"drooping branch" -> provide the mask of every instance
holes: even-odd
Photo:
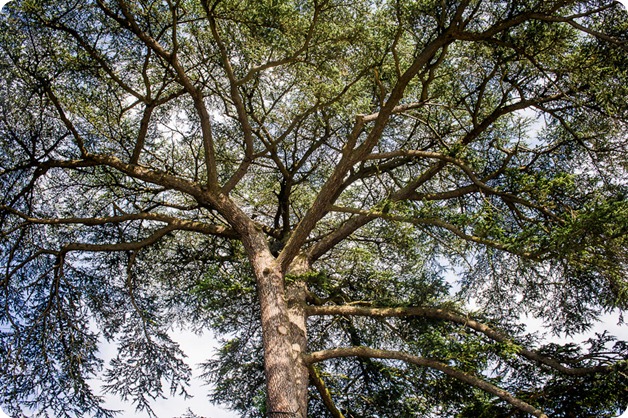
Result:
[[[364,347],[345,347],[319,351],[304,355],[305,363],[312,364],[335,358],[357,357],[366,358],[375,358],[397,360],[403,361],[417,366],[430,368],[441,371],[451,377],[478,388],[499,398],[509,403],[521,411],[529,413],[539,418],[549,418],[544,412],[517,398],[510,393],[480,378],[469,373],[464,372],[436,360],[420,357],[397,351],[383,350]]]
[[[336,315],[364,316],[376,318],[397,317],[408,318],[417,317],[443,320],[459,324],[470,328],[485,335],[496,342],[517,344],[509,336],[485,324],[463,315],[444,309],[438,308],[416,307],[378,308],[359,306],[347,306],[325,305],[323,306],[307,306],[306,313],[311,316]],[[614,365],[576,368],[567,367],[554,359],[517,345],[517,354],[527,359],[550,367],[566,375],[575,376],[582,376],[597,373],[610,373],[615,369]]]

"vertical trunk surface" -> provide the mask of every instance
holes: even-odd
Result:
[[[261,315],[267,391],[267,417],[272,418],[307,418],[307,400],[308,372],[301,355],[306,350],[306,329],[304,308],[305,294],[305,286],[297,284],[291,284],[287,292],[284,283],[284,275],[270,253],[264,253],[253,257],[253,266],[257,280]]]
[[[223,215],[240,235],[255,274],[260,306],[266,380],[267,404],[267,417],[272,418],[307,418],[307,400],[308,372],[301,355],[306,351],[305,286],[292,285],[287,296],[284,280],[285,274],[270,251],[266,238],[253,222],[226,196],[221,194],[216,197],[208,196],[208,203],[220,209]],[[305,257],[297,257],[291,267],[291,273],[298,274],[305,272],[309,267]]]

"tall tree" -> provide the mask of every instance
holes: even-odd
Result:
[[[628,18],[619,3],[610,1],[288,0],[22,0],[14,0],[0,20],[0,147],[1,386],[3,406],[17,416],[23,409],[56,416],[112,416],[88,382],[103,366],[96,349],[100,337],[117,344],[118,354],[105,369],[106,389],[154,415],[149,402],[169,391],[186,393],[191,372],[183,353],[167,332],[173,325],[227,334],[217,358],[205,363],[205,377],[216,385],[211,397],[248,417],[297,418],[309,416],[605,417],[626,406],[628,345],[605,333],[581,345],[543,345],[518,322],[524,314],[542,318],[556,334],[587,331],[604,312],[628,308],[627,255]],[[470,297],[478,308],[465,307]]]

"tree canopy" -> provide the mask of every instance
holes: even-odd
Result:
[[[188,390],[192,370],[169,333],[174,326],[224,335],[221,349],[203,365],[212,401],[224,403],[244,417],[611,417],[628,404],[628,345],[605,332],[582,344],[546,344],[520,322],[527,315],[542,319],[553,333],[571,335],[590,329],[603,314],[628,309],[628,15],[618,2],[595,0],[450,1],[446,0],[13,0],[0,19],[0,381],[2,406],[12,415],[111,417],[89,380],[104,368],[105,389],[154,416],[150,400]],[[98,356],[99,340],[118,345],[117,356],[106,366]]]

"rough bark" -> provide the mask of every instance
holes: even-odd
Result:
[[[272,418],[305,418],[307,414],[307,401],[308,369],[301,357],[306,350],[305,297],[305,285],[301,282],[291,283],[288,287],[284,285],[285,276],[270,253],[253,256],[253,266],[257,280],[261,314],[261,318],[267,386],[267,417]]]
[[[208,194],[207,199],[213,206],[219,209],[241,237],[255,275],[260,307],[267,394],[267,417],[272,418],[305,418],[307,414],[307,390],[309,373],[301,355],[306,352],[306,318],[305,305],[306,289],[304,283],[296,282],[292,283],[286,288],[286,273],[271,252],[265,235],[233,201],[223,194],[216,196]],[[310,269],[306,257],[296,257],[290,265],[290,274],[297,276]]]
[[[289,334],[291,346],[291,353],[295,376],[295,389],[297,400],[299,404],[300,417],[307,417],[309,370],[303,359],[303,354],[307,352],[306,300],[307,292],[307,287],[305,281],[297,281],[287,283],[286,296],[288,306]],[[304,258],[298,257],[292,265],[290,270],[290,274],[297,276],[306,272],[310,269]]]

